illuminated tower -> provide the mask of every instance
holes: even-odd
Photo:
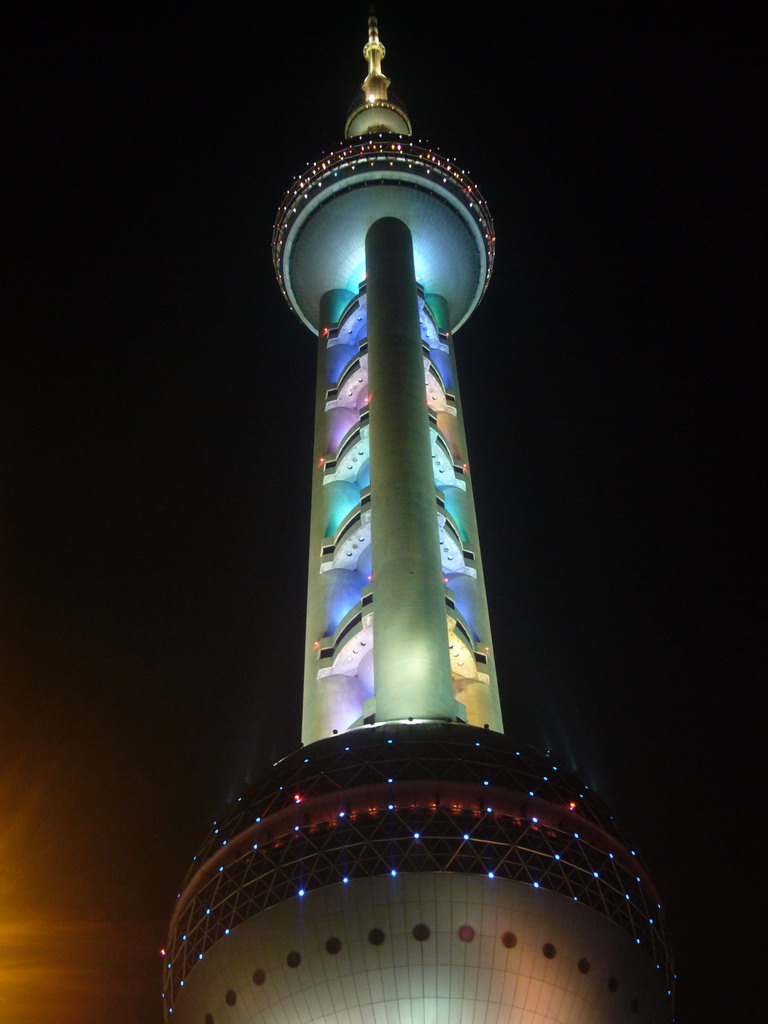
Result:
[[[216,822],[184,882],[171,925],[164,969],[167,1019],[184,1024],[616,1024],[625,1021],[659,1024],[671,1017],[671,970],[658,897],[650,879],[598,797],[548,757],[509,745],[502,726],[453,347],[453,334],[472,314],[491,278],[495,240],[489,211],[476,185],[456,163],[410,137],[411,125],[382,71],[383,48],[373,17],[364,54],[369,66],[362,97],[347,120],[345,142],[313,163],[284,196],[272,239],[276,274],[289,305],[319,339],[305,665],[302,749],[279,762]]]

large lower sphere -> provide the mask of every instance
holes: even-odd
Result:
[[[626,847],[608,811],[576,778],[546,757],[512,747],[503,736],[463,725],[404,723],[362,729],[310,745],[280,762],[216,824],[198,856],[181,895],[169,937],[165,1000],[169,1021],[185,1024],[450,1024],[660,1024],[671,1019],[671,968],[656,891],[635,854]]]

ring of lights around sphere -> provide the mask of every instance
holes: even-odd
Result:
[[[463,324],[478,304],[490,279],[495,249],[494,229],[488,208],[475,184],[447,158],[398,136],[380,137],[388,141],[372,140],[351,144],[320,159],[288,192],[279,211],[273,237],[273,256],[276,273],[287,301],[306,325],[317,334],[321,295],[336,288],[356,293],[365,275],[365,236],[370,226],[381,217],[394,216],[406,223],[413,237],[416,277],[428,293],[441,295],[449,305],[453,331]]]

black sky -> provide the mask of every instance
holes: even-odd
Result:
[[[26,955],[42,969],[4,999],[16,1022],[121,1023],[161,1021],[158,951],[179,882],[206,827],[248,777],[298,745],[314,362],[312,339],[288,310],[273,279],[269,247],[274,210],[296,173],[341,137],[345,113],[363,75],[366,5],[267,5],[263,8],[111,7],[18,18],[9,37],[6,136],[15,184],[4,193],[8,351],[3,378],[4,704],[0,729],[0,970],[26,915],[44,924]],[[766,152],[758,115],[765,92],[758,26],[735,9],[569,4],[468,5],[463,13],[392,3],[378,6],[387,72],[409,108],[415,132],[466,167],[487,195],[496,223],[499,253],[490,291],[456,341],[494,634],[508,731],[567,760],[613,804],[664,894],[679,966],[678,1022],[743,1020],[756,1005],[758,902],[766,890],[756,839],[762,826],[765,624],[763,315],[757,298],[766,260],[757,180]],[[42,1000],[58,969],[69,985]]]

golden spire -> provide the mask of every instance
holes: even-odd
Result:
[[[383,73],[381,65],[387,50],[379,39],[377,18],[372,10],[368,22],[368,40],[363,49],[363,55],[368,64],[368,73],[362,85],[363,100],[355,107],[347,121],[345,134],[347,138],[368,134],[384,133],[406,135],[411,135],[411,127],[407,114],[398,102],[389,98],[388,89],[391,83],[389,78]]]
[[[368,63],[368,74],[362,85],[363,93],[367,102],[386,101],[388,88],[391,82],[382,72],[381,63],[386,54],[386,49],[379,39],[377,19],[373,12],[368,20],[368,41],[363,49],[363,55]]]

